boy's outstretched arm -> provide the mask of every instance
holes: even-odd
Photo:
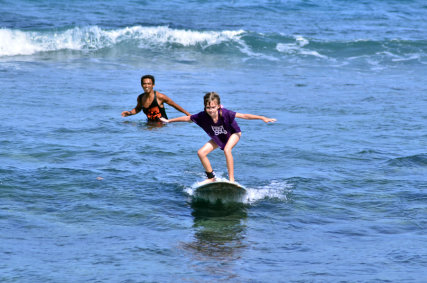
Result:
[[[180,117],[179,117],[171,119],[160,118],[161,121],[165,123],[178,122],[192,122],[190,116],[182,116]]]
[[[264,116],[249,114],[236,113],[236,118],[240,118],[245,119],[252,120],[256,119],[264,121],[266,123],[273,122],[275,122],[278,121],[274,118],[269,118]]]

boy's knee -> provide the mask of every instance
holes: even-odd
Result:
[[[199,158],[202,157],[208,156],[207,155],[204,151],[203,149],[199,149],[197,153]]]
[[[227,154],[225,155],[230,154],[232,153],[232,148],[226,148],[228,147],[224,148],[224,154]]]

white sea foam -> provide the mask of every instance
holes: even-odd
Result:
[[[268,198],[269,199],[277,199],[283,201],[287,201],[289,193],[292,191],[293,185],[285,181],[271,181],[270,184],[261,187],[255,188],[246,188],[247,192],[246,201],[248,203],[254,203],[260,200]]]
[[[295,39],[296,39],[296,43],[300,46],[302,47],[310,43],[309,42],[309,41],[303,37],[301,36],[296,36]]]
[[[282,53],[291,54],[297,54],[313,56],[321,58],[327,58],[326,56],[322,55],[316,51],[314,51],[304,48],[305,46],[309,44],[309,40],[308,40],[301,36],[295,36],[295,43],[278,43],[276,46],[276,50]]]
[[[135,26],[112,30],[105,30],[96,26],[82,28],[78,27],[62,31],[24,31],[9,29],[0,29],[0,56],[29,55],[44,51],[69,50],[95,50],[112,46],[118,43],[128,40],[136,40],[139,45],[143,47],[155,44],[159,45],[172,44],[176,44],[184,46],[192,46],[199,45],[203,48],[216,44],[229,41],[239,41],[244,31],[198,31],[173,29],[166,26],[150,27]]]
[[[103,47],[103,44],[98,44],[103,37],[102,32],[97,26],[85,29],[75,28],[59,32],[26,32],[18,30],[0,29],[0,56],[29,55],[45,51],[52,51],[65,49],[74,50],[79,50]]]
[[[0,29],[0,56],[8,56],[21,54],[26,55],[32,54],[43,50],[43,48],[34,42],[31,38],[32,37],[31,33],[26,33],[21,31],[17,31],[5,29]]]

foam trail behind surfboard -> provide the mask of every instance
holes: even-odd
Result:
[[[272,180],[269,184],[254,188],[246,188],[247,193],[245,203],[251,204],[264,199],[276,199],[284,202],[288,201],[289,195],[292,191],[293,185],[285,181],[278,181]]]

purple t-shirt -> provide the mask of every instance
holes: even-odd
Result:
[[[221,107],[218,111],[222,110],[222,118],[219,113],[218,113],[219,117],[218,122],[214,123],[212,119],[205,111],[195,114],[190,117],[192,121],[201,127],[222,150],[223,150],[227,142],[232,134],[235,133],[241,132],[241,131],[235,119],[236,112],[231,111]]]

